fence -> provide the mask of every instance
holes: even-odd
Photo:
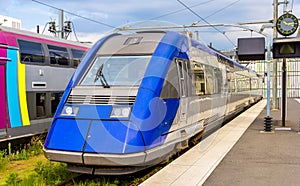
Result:
[[[287,97],[290,98],[299,98],[300,96],[300,59],[297,59],[291,58],[287,60]],[[256,62],[251,62],[246,66],[249,68],[261,74],[265,74],[267,71],[267,65],[265,61],[254,61]],[[277,60],[277,85],[278,97],[281,97],[282,81],[281,75],[282,73],[282,60]],[[266,81],[266,76],[265,78],[265,84],[263,88],[263,96],[266,97],[267,86]],[[272,73],[273,65],[274,61],[271,61],[271,81],[274,81],[273,80],[273,71]],[[272,89],[272,85],[273,83],[271,82],[271,91]],[[271,92],[271,98],[272,96],[272,90]]]

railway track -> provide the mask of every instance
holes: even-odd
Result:
[[[86,178],[89,176],[90,178],[91,175],[80,174],[72,178],[61,182],[61,183],[55,185],[58,186],[62,186],[75,185],[73,184],[79,182],[83,180],[83,181],[89,178]]]
[[[31,135],[25,136],[21,136],[17,138],[6,139],[4,140],[0,140],[0,150],[5,149],[7,149],[9,145],[10,146],[13,148],[17,148],[19,151],[19,148],[23,146],[31,143],[33,139],[37,140],[40,139],[38,140],[44,141],[46,137],[46,133],[42,133],[44,134]]]
[[[70,179],[63,181],[60,183],[55,186],[67,186],[79,184],[83,183],[85,185],[89,185],[89,181],[97,185],[114,185],[135,186],[140,184],[148,178],[157,172],[164,167],[169,163],[177,158],[183,154],[199,142],[202,139],[198,138],[200,139],[194,139],[194,140],[187,149],[182,150],[175,155],[172,156],[168,161],[143,170],[132,174],[115,176],[100,176],[94,175],[80,174]]]

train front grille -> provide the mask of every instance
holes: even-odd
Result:
[[[128,105],[133,105],[135,101],[136,97],[134,96],[117,96],[99,95],[69,95],[67,102],[67,103],[72,104],[100,104],[105,105],[109,104]]]

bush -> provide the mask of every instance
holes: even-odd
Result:
[[[13,161],[22,160],[28,160],[29,158],[29,153],[24,149],[20,149],[20,151],[16,151],[16,152],[11,154],[8,156],[9,160]]]
[[[12,172],[14,173],[10,173],[6,180],[6,184],[4,185],[9,186],[16,186],[20,185],[21,181],[22,181],[19,177],[18,173]]]
[[[4,168],[3,167],[7,164],[8,160],[8,158],[6,156],[6,150],[2,151],[0,151],[0,170]]]
[[[68,172],[66,169],[66,164],[62,163],[53,163],[49,161],[50,162],[48,162],[44,164],[42,162],[38,162],[35,167],[34,170],[43,182],[47,184],[45,185],[54,185],[71,178],[76,174]]]
[[[34,156],[39,155],[43,153],[43,144],[42,140],[38,137],[33,137],[31,140],[30,144],[28,148],[28,152],[29,154]]]
[[[43,153],[43,145],[42,140],[38,137],[32,137],[30,143],[24,145],[17,150],[16,149],[14,146],[13,149],[10,143],[8,145],[8,154],[4,151],[0,152],[0,161],[1,161],[1,157],[7,157],[7,159],[11,161],[24,160],[28,160],[31,156],[35,156],[39,155]],[[1,165],[0,166],[1,169]],[[1,162],[0,163],[1,164]]]

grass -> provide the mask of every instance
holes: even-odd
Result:
[[[13,185],[17,184],[17,182],[31,174],[31,173],[34,169],[35,165],[40,161],[43,162],[47,162],[48,160],[44,157],[42,149],[42,141],[39,137],[35,137],[31,139],[30,143],[27,144],[22,147],[17,148],[13,147],[9,144],[7,148],[8,149],[1,150],[0,153],[0,185],[5,185],[6,179],[13,180],[11,184]]]
[[[72,173],[66,170],[66,164],[62,163],[52,162],[46,159],[43,154],[43,142],[38,138],[32,138],[31,142],[23,146],[23,148],[17,148],[13,147],[9,144],[7,149],[0,151],[0,186],[38,186],[42,186],[55,185],[65,180],[70,179],[76,175],[75,173]],[[99,185],[97,180],[91,180],[91,183],[80,183],[83,185]],[[108,183],[105,185],[111,185],[108,180],[105,180],[101,183]],[[117,183],[112,185],[118,185]]]
[[[72,178],[76,174],[68,172],[66,169],[66,165],[62,163],[52,162],[46,159],[42,153],[38,155],[32,156],[28,159],[24,160],[9,160],[5,165],[0,172],[0,186],[30,186],[34,185],[41,186],[55,185],[59,183],[64,180]]]
[[[2,170],[5,166],[9,160],[8,157],[4,156],[6,155],[6,151],[0,151],[0,170]]]
[[[5,178],[0,185],[3,186],[34,186],[32,185],[43,186],[54,185],[58,184],[64,180],[72,178],[74,175],[73,173],[70,174],[69,172],[65,170],[65,164],[61,163],[54,163],[47,160],[43,162],[39,160],[33,165],[34,166],[24,168],[23,171],[17,170],[19,171],[15,172],[11,170]],[[20,170],[22,166],[19,166]],[[28,165],[27,162],[26,165]]]
[[[71,179],[77,175],[76,173],[72,173],[66,170],[66,164],[62,163],[52,162],[46,159],[43,154],[42,148],[43,144],[40,139],[33,139],[30,143],[21,148],[12,152],[11,147],[7,149],[0,151],[0,186],[41,186],[56,185],[63,181]],[[77,181],[73,180],[73,184],[71,185],[83,186],[87,185],[92,186],[96,186],[100,185],[109,186],[128,185],[133,186],[138,185],[161,168],[158,166],[157,168],[151,171],[146,175],[142,176],[143,175],[133,175],[117,177],[115,176],[100,176],[89,179],[82,181]]]
[[[2,168],[0,172],[0,185],[3,185],[11,173],[18,173],[19,177],[22,179],[27,177],[33,172],[35,167],[38,162],[46,163],[48,160],[43,156],[45,155],[41,154],[33,157],[31,157],[27,160],[10,161],[6,163],[7,164],[3,167]]]

